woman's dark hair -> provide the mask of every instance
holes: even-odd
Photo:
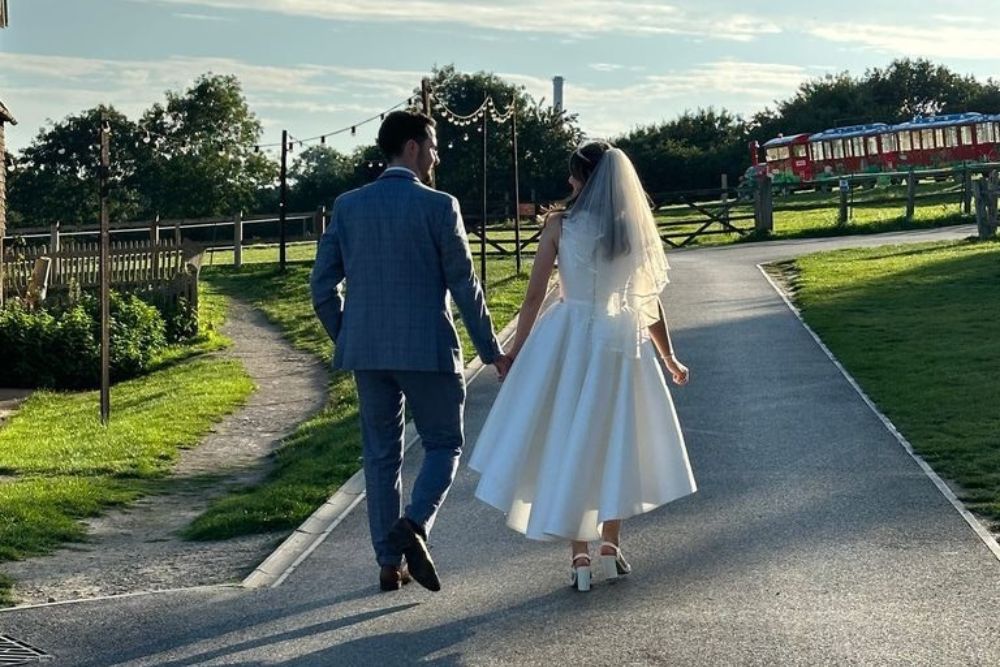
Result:
[[[398,110],[387,114],[379,129],[377,140],[378,145],[388,159],[392,159],[401,155],[407,142],[412,139],[419,144],[430,137],[429,128],[436,126],[434,119],[421,112],[406,110]]]
[[[581,182],[581,184],[586,184],[590,177],[597,168],[599,162],[606,152],[614,147],[609,142],[601,140],[593,140],[582,145],[571,154],[569,162],[569,168],[571,175]],[[579,193],[565,202],[566,208],[571,207]]]

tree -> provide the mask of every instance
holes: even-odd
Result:
[[[39,134],[16,160],[16,168],[8,179],[9,207],[12,212],[11,220],[19,226],[46,226],[58,221],[67,224],[94,224],[98,222],[100,208],[98,179],[100,137],[99,130],[103,112],[107,114],[111,130],[111,139],[115,147],[111,164],[111,189],[109,199],[109,214],[112,219],[128,219],[140,210],[139,195],[127,181],[135,171],[136,155],[131,139],[136,133],[136,126],[113,107],[99,106],[68,117],[41,130]]]
[[[653,193],[718,186],[721,173],[728,173],[733,184],[749,163],[749,155],[746,149],[748,138],[747,124],[743,119],[725,110],[717,111],[710,108],[685,113],[673,121],[638,128],[612,141],[630,156],[647,190]]]
[[[306,148],[297,156],[289,170],[289,178],[293,184],[289,193],[289,209],[293,211],[306,211],[322,205],[329,206],[335,196],[359,185],[362,181],[357,172],[355,157],[343,154],[332,148],[322,145],[314,145]]]
[[[583,138],[575,115],[556,112],[535,101],[524,89],[506,82],[495,74],[484,72],[469,74],[458,72],[451,65],[434,69],[430,81],[437,101],[461,117],[474,113],[487,98],[493,98],[498,115],[505,113],[516,99],[517,111],[520,187],[522,201],[528,201],[533,191],[540,202],[567,196],[568,157]],[[458,196],[466,212],[473,215],[481,209],[483,164],[482,125],[455,126],[436,110],[437,131],[441,160],[437,173],[437,187]],[[501,125],[490,119],[487,126],[487,197],[491,214],[513,212],[513,172],[510,122]]]
[[[261,133],[261,124],[249,109],[236,76],[207,73],[198,78],[184,94],[166,91],[166,105],[156,104],[142,116],[139,127],[150,134],[141,136],[138,146],[145,147],[133,183],[143,198],[143,208],[149,213],[171,218],[228,215],[251,208],[256,200],[258,190],[272,182],[277,174],[277,165],[256,149]]]

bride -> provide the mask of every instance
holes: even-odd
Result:
[[[599,554],[604,576],[612,581],[632,570],[619,548],[621,521],[696,491],[679,423],[658,360],[658,354],[676,385],[685,385],[690,372],[675,356],[659,296],[667,282],[667,262],[644,191],[632,163],[622,151],[601,140],[583,144],[569,159],[571,195],[564,211],[550,214],[545,223],[510,355],[515,360],[481,432],[468,465],[482,475],[475,495],[507,514],[507,525],[534,540],[571,540],[572,585],[580,591],[590,590],[591,560],[588,542],[600,540]],[[557,259],[561,299],[537,318]]]

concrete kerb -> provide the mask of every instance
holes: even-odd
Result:
[[[805,321],[799,309],[767,272],[763,264],[756,264],[758,269],[817,344],[882,423],[944,496],[958,512],[993,555],[1000,561],[1000,544],[992,534],[962,503],[943,479],[917,454],[912,446],[886,415],[881,411],[864,391],[860,385],[839,361],[818,335]]]
[[[359,470],[304,522],[266,559],[249,575],[242,581],[242,586],[249,588],[273,588],[281,585],[290,574],[313,552],[365,497],[365,483],[363,470]],[[465,369],[466,384],[471,384],[486,367],[477,356]],[[420,439],[412,420],[406,423],[404,438],[404,453]],[[505,346],[516,332],[517,316],[497,335]],[[546,298],[546,303],[550,302],[555,292],[551,287]]]

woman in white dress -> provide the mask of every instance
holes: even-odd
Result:
[[[662,360],[676,385],[686,384],[690,372],[675,356],[659,296],[667,282],[667,262],[646,196],[632,163],[622,151],[598,140],[577,149],[570,158],[570,183],[574,190],[564,210],[547,216],[510,353],[515,360],[480,434],[468,465],[482,475],[476,491],[477,497],[507,514],[507,525],[534,540],[571,540],[572,585],[581,591],[590,589],[591,561],[588,542],[600,540],[599,557],[605,577],[613,580],[631,571],[619,547],[621,521],[696,491],[679,423],[658,359]],[[537,318],[557,259],[561,299]]]

